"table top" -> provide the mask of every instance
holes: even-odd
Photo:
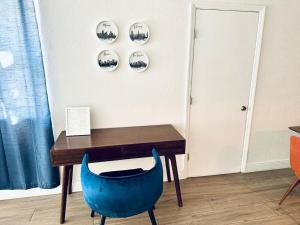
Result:
[[[291,126],[293,127],[289,127],[289,129],[295,132],[300,133],[300,126]]]
[[[66,136],[66,132],[62,131],[59,136],[52,149],[52,151],[67,150],[83,149],[96,148],[102,148],[116,146],[132,145],[136,144],[151,143],[161,143],[179,141],[186,141],[175,128],[170,124],[165,124],[163,125],[140,126],[134,127],[108,128],[98,129],[91,129],[91,135],[83,136]]]

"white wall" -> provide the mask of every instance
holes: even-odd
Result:
[[[185,97],[188,57],[188,29],[189,19],[188,10],[189,0],[91,0],[87,1],[77,0],[60,0],[44,1],[40,0],[40,21],[50,102],[55,136],[64,128],[64,108],[68,106],[77,106],[84,105],[92,107],[92,127],[110,127],[165,123],[172,123],[183,135],[185,126]],[[253,121],[247,170],[251,171],[284,167],[288,166],[288,126],[300,124],[300,93],[299,89],[300,79],[300,0],[220,0],[219,2],[266,5],[267,7],[260,66],[258,77],[256,100]],[[107,46],[101,43],[96,37],[95,32],[96,24],[103,19],[111,19],[118,25],[120,36],[116,43]],[[140,47],[136,46],[129,41],[127,35],[130,24],[136,21],[144,21],[149,25],[151,32],[151,39],[147,45]],[[121,60],[120,68],[112,73],[103,72],[97,65],[97,54],[104,48],[111,48],[117,51]],[[148,53],[150,60],[150,67],[147,72],[139,74],[132,72],[127,65],[127,59],[130,52],[137,49],[143,49]],[[102,170],[151,165],[151,160],[142,159],[119,162],[114,162],[97,164],[96,170]],[[0,197],[5,196],[17,197],[25,192],[7,192],[1,191]],[[42,191],[26,191],[26,195],[42,193]],[[179,162],[179,170],[183,172],[183,158]],[[78,185],[78,170],[75,174],[75,181]],[[49,192],[58,192],[58,188]]]
[[[91,107],[92,128],[128,126],[167,123],[172,123],[183,135],[185,118],[185,84],[188,62],[186,45],[188,37],[188,28],[189,20],[186,0],[157,0],[153,1],[145,0],[129,0],[124,1],[118,0],[96,0],[84,1],[56,0],[54,1],[39,1],[40,7],[41,34],[43,42],[47,80],[54,133],[56,137],[65,127],[65,119],[64,108],[70,106],[87,106]],[[104,19],[113,20],[119,28],[119,39],[111,45],[103,44],[98,40],[95,30],[98,23]],[[142,47],[131,43],[128,36],[130,24],[137,21],[143,21],[149,25],[151,35],[149,42]],[[97,54],[104,49],[113,49],[118,53],[120,60],[120,67],[114,72],[103,72],[97,64]],[[147,53],[150,59],[150,66],[145,73],[136,73],[128,67],[128,57],[131,52],[140,48]],[[150,167],[153,161],[149,159],[132,160],[97,164],[95,169],[99,171],[140,166]],[[182,175],[183,167],[183,158],[181,157],[178,162],[179,170]],[[79,172],[77,171],[74,178],[75,183],[79,181]]]
[[[188,42],[187,36],[189,19],[188,14],[189,1],[180,0],[148,1],[123,1],[119,0],[107,1],[92,1],[87,4],[80,1],[41,1],[43,35],[45,40],[44,44],[47,60],[47,73],[51,99],[56,100],[51,102],[53,117],[54,129],[57,134],[64,126],[63,107],[71,105],[88,105],[92,107],[93,127],[104,127],[149,124],[172,122],[182,133],[184,129],[184,100]],[[298,25],[300,21],[300,2],[296,0],[222,0],[218,2],[267,5],[260,67],[258,76],[257,91],[251,135],[247,170],[251,171],[284,167],[288,166],[288,126],[300,123],[300,110],[298,85],[300,80],[299,70],[300,30]],[[102,73],[96,63],[96,56],[100,50],[106,47],[99,42],[94,33],[95,27],[101,19],[113,19],[118,25],[120,29],[120,39],[111,47],[117,50],[122,61],[120,69],[114,73]],[[149,24],[151,31],[151,41],[142,48],[149,54],[151,61],[151,66],[145,74],[135,74],[126,66],[126,61],[131,50],[139,49],[128,41],[127,32],[129,26],[133,21],[143,20]],[[82,90],[79,97],[71,94],[78,89]],[[70,79],[74,79],[71,84],[65,85]],[[89,96],[100,96],[93,99]],[[168,34],[174,35],[171,39]],[[179,33],[184,35],[176,37]],[[180,165],[181,171],[184,166]]]
[[[287,127],[300,124],[300,92],[299,88],[300,80],[300,38],[296,38],[300,36],[300,0],[273,0],[239,1],[237,0],[233,2],[248,2],[254,4],[262,4],[267,6],[260,67],[258,77],[257,90],[255,102],[254,115],[253,123],[251,133],[249,154],[247,166],[247,171],[252,171],[268,169],[280,168],[289,166],[289,137],[290,133]]]
[[[65,127],[65,107],[74,106],[90,106],[91,112],[92,128],[114,127],[171,123],[183,134],[185,126],[185,83],[188,66],[188,51],[187,47],[189,17],[187,5],[185,0],[125,0],[91,0],[87,1],[77,0],[54,0],[48,1],[36,0],[38,7],[40,28],[48,92],[55,139]],[[116,42],[110,45],[101,43],[96,34],[96,25],[103,20],[113,20],[119,28],[119,36]],[[138,46],[131,42],[128,35],[130,25],[138,21],[142,21],[148,24],[151,33],[149,42],[143,46]],[[139,167],[151,167],[153,160],[148,158],[96,164],[93,169],[97,171]],[[113,72],[105,72],[100,69],[97,63],[97,55],[103,49],[113,49],[118,53],[120,61],[119,68]],[[150,58],[150,65],[147,71],[143,73],[137,73],[131,70],[128,65],[128,57],[131,52],[140,49],[144,50]],[[7,198],[38,194],[58,193],[60,189],[45,191],[35,190],[33,191],[8,191],[0,193],[0,197]],[[75,167],[74,177],[74,190],[80,190],[79,167]],[[183,177],[184,158],[179,156],[178,160],[179,174]]]
[[[268,169],[289,166],[289,137],[290,133],[286,127],[300,124],[300,91],[299,87],[300,81],[300,38],[296,38],[300,36],[300,1],[296,0],[287,0],[283,1],[279,0],[268,1],[255,1],[255,2],[269,5],[268,6],[266,17],[260,68],[258,79],[257,94],[254,112],[254,117],[251,135],[250,148],[247,170],[251,171],[259,169]]]

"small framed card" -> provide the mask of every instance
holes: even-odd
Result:
[[[90,108],[88,107],[69,107],[65,109],[66,121],[66,136],[86,135],[90,135],[91,131],[90,126]]]

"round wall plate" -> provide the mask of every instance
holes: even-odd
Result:
[[[118,35],[118,29],[116,25],[111,21],[101,21],[97,26],[96,31],[98,38],[102,41],[106,43],[112,43],[117,39]]]
[[[149,41],[150,34],[149,29],[147,25],[144,23],[138,22],[133,24],[132,24],[129,30],[129,36],[132,42],[137,43],[137,44],[142,45]]]
[[[104,70],[109,71],[113,71],[117,68],[119,64],[119,60],[118,56],[115,51],[109,50],[104,50],[100,52],[98,56],[98,65]]]
[[[142,51],[136,51],[132,53],[129,58],[129,65],[134,71],[138,72],[142,72],[146,70],[148,68],[149,64],[149,59],[146,53]]]

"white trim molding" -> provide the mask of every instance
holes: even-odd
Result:
[[[189,141],[190,119],[190,112],[191,96],[192,78],[193,68],[194,50],[193,52],[194,44],[194,31],[195,23],[196,9],[194,5],[190,3],[189,12],[189,19],[190,21],[188,29],[189,34],[188,41],[188,62],[187,71],[185,97],[185,120],[184,124],[185,128],[184,132],[186,140],[186,151],[184,161],[184,177],[189,177],[188,163],[189,147]]]
[[[289,159],[284,159],[286,160],[276,160],[260,162],[254,162],[248,163],[246,167],[245,172],[255,172],[260,171],[273,170],[277,169],[290,168],[290,163]]]
[[[3,200],[13,199],[30,197],[39,196],[43,196],[56,194],[60,194],[61,192],[61,186],[58,187],[53,189],[45,189],[35,188],[28,190],[1,190],[0,193],[0,201]]]
[[[28,190],[1,190],[0,193],[0,201],[3,200],[32,197],[39,196],[44,196],[57,194],[61,194],[62,192],[62,187],[61,185],[53,189],[45,189],[35,188]],[[82,191],[81,182],[79,177],[73,177],[72,188],[72,192],[80,192]],[[185,179],[186,175],[184,170],[180,170],[178,171],[179,175],[179,179]],[[74,171],[80,170],[80,166],[75,164]],[[165,169],[164,172],[164,182],[167,182],[167,177]],[[182,159],[180,158],[182,157],[177,157],[177,162]],[[164,169],[165,167],[164,160],[162,160],[163,166]],[[73,176],[79,173],[75,172],[74,172]]]
[[[245,135],[244,136],[243,150],[241,166],[241,172],[246,172],[247,161],[249,149],[249,145],[253,115],[255,98],[257,81],[259,67],[260,59],[261,48],[263,35],[264,24],[265,14],[266,7],[262,6],[256,6],[257,8],[256,9],[259,14],[258,28],[257,33],[256,45],[254,59],[253,65],[252,76],[250,91],[247,116],[246,121]]]

